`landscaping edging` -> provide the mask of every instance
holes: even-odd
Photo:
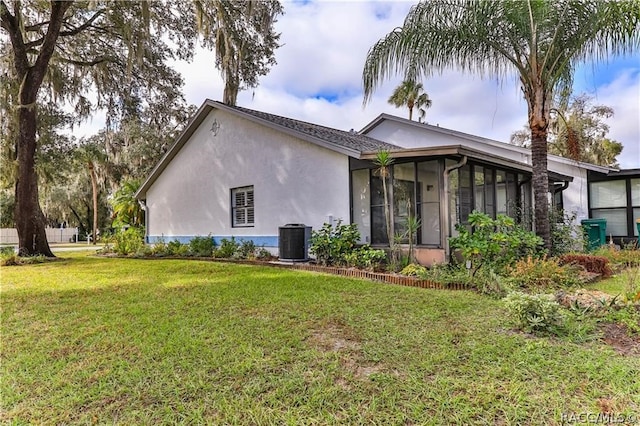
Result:
[[[361,278],[398,285],[413,287],[433,289],[460,290],[468,290],[469,288],[462,284],[444,284],[429,280],[425,280],[413,277],[394,274],[380,273],[352,268],[347,268],[329,267],[304,263],[293,263],[289,264],[281,263],[269,263],[273,266],[288,268],[292,269],[326,273],[341,276],[357,278]]]

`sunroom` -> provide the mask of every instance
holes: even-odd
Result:
[[[449,253],[448,238],[456,235],[455,224],[467,222],[469,214],[473,211],[483,212],[495,218],[498,214],[504,214],[523,221],[523,213],[530,213],[532,204],[531,166],[511,160],[488,155],[479,151],[460,146],[446,146],[403,150],[390,153],[394,160],[389,170],[388,187],[392,233],[403,244],[408,243],[407,223],[411,216],[419,219],[421,225],[414,239],[416,259],[423,264],[429,265],[446,261]],[[377,153],[366,153],[359,159],[350,159],[351,191],[351,220],[360,230],[362,242],[381,247],[388,246],[382,179],[373,161]],[[550,173],[550,193],[560,194],[570,181],[571,177]],[[561,195],[550,199],[562,200]]]

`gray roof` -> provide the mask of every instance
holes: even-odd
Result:
[[[281,116],[237,106],[231,106],[215,101],[212,103],[217,104],[226,109],[230,108],[300,133],[352,150],[362,152],[376,152],[382,150],[397,150],[402,148],[396,145],[391,144],[360,134],[354,131],[345,131],[319,125]]]

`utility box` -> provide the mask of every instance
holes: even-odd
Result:
[[[303,224],[287,224],[279,228],[279,259],[285,261],[308,261],[308,253],[309,241],[311,237],[311,230],[312,228]]]
[[[585,219],[580,222],[582,226],[584,231],[586,240],[585,243],[587,251],[592,251],[606,244],[606,219]]]

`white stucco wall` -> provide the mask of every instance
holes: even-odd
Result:
[[[563,197],[564,211],[570,215],[576,213],[577,224],[580,220],[588,218],[588,193],[587,170],[574,164],[567,164],[566,162],[550,158],[548,162],[548,169],[556,172],[573,177],[573,181],[569,183],[569,186],[563,192]]]
[[[225,111],[213,109],[147,192],[148,220],[147,234],[152,238],[163,235],[168,241],[173,237],[189,237],[198,235],[266,237],[257,243],[268,241],[265,246],[274,246],[273,240],[278,234],[278,227],[288,223],[303,223],[318,230],[331,217],[349,223],[349,178],[348,157],[253,122]],[[233,228],[231,224],[231,188],[254,186],[255,210],[255,227]],[[210,130],[214,117],[221,125],[215,137]]]

